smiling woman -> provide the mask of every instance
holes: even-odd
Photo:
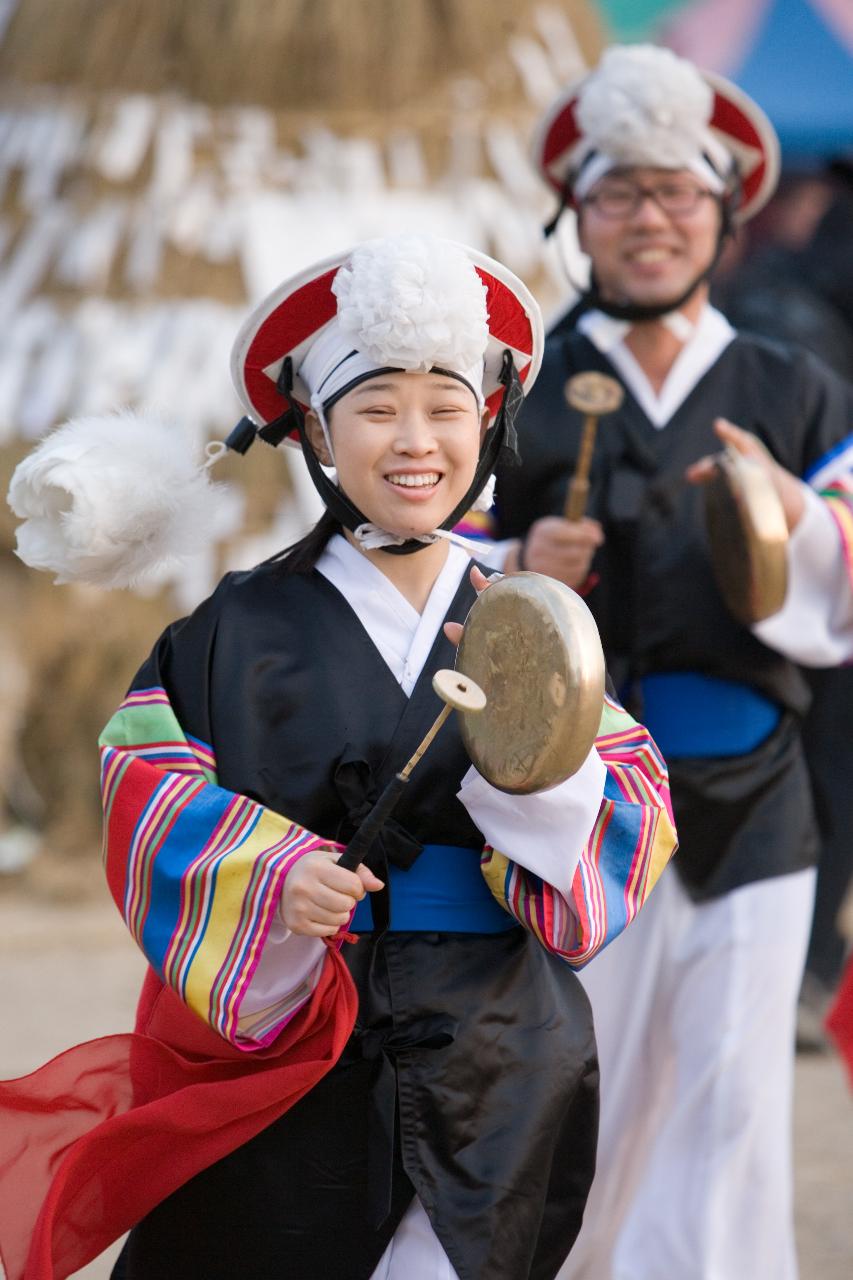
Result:
[[[328,449],[317,414],[310,414],[305,429],[323,464],[336,467],[339,484],[375,524],[404,539],[431,534],[460,503],[472,485],[477,465],[482,435],[488,423],[488,411],[483,411],[471,388],[458,379],[428,373],[394,374],[367,382],[341,398],[330,412],[329,429],[333,453]]]
[[[235,383],[249,413],[230,440],[244,451],[254,438],[300,446],[328,513],[305,541],[248,573],[230,574],[193,615],[166,630],[101,737],[107,878],[115,901],[150,964],[134,1034],[77,1046],[23,1085],[0,1086],[0,1247],[8,1276],[66,1276],[131,1227],[116,1280],[220,1280],[288,1274],[311,1280],[345,1273],[357,1280],[553,1277],[577,1235],[594,1163],[598,1077],[589,1008],[574,972],[634,918],[674,847],[664,767],[646,733],[607,700],[596,743],[573,776],[541,795],[507,796],[471,768],[458,725],[450,719],[412,775],[390,821],[355,871],[339,864],[340,853],[436,718],[435,672],[454,665],[453,630],[488,584],[449,531],[486,485],[496,459],[515,456],[515,414],[540,365],[542,322],[527,289],[498,263],[460,245],[413,236],[367,244],[286,282],[249,317],[232,352]]]

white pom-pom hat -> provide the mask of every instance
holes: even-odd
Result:
[[[292,395],[303,411],[320,401],[326,405],[348,387],[381,369],[420,370],[439,368],[463,378],[495,417],[505,392],[501,378],[505,352],[509,351],[525,393],[530,389],[540,368],[544,343],[543,323],[538,304],[524,284],[499,262],[462,244],[427,236],[407,235],[369,242],[314,265],[280,285],[249,316],[235,340],[231,362],[233,382],[250,419],[263,425],[278,419],[288,404],[278,386],[283,364],[289,358],[293,371]],[[292,430],[287,442],[299,444],[298,435]]]
[[[725,180],[734,169],[740,184],[740,201],[731,214],[736,221],[745,222],[760,210],[776,189],[780,166],[779,142],[771,123],[754,101],[725,78],[699,69],[670,50],[652,45],[615,46],[606,51],[596,68],[561,94],[542,120],[533,138],[533,160],[541,175],[562,199],[582,193],[611,167],[634,166],[690,169],[706,179],[713,190],[715,177]]]

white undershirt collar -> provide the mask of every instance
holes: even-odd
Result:
[[[597,310],[586,311],[578,321],[578,328],[614,366],[653,425],[659,429],[665,427],[701,379],[715,363],[735,336],[735,331],[724,316],[710,305],[705,305],[688,339],[684,343],[659,393],[655,392],[643,370],[624,342],[632,326],[630,322],[613,318]]]
[[[469,555],[460,547],[449,543],[447,559],[434,584],[422,614],[415,609],[380,570],[341,535],[331,537],[315,567],[342,595],[354,612],[405,693],[410,695],[432,648],[436,635],[464,575],[471,563]]]

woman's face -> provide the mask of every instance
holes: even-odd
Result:
[[[482,417],[472,391],[457,379],[436,373],[383,373],[364,382],[342,397],[327,415],[339,485],[355,505],[377,526],[405,538],[438,528],[463,498],[473,480],[488,415]],[[310,441],[324,465],[330,462],[318,421],[310,414],[306,424]]]

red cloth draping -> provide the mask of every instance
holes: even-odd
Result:
[[[71,1048],[28,1076],[0,1083],[0,1254],[9,1280],[63,1280],[96,1256],[185,1181],[253,1137],[296,1103],[335,1064],[353,1028],[357,1005],[355,989],[340,953],[331,946],[318,987],[271,1047],[248,1054],[236,1050],[193,1015],[150,971],[143,990],[135,1032],[101,1038]]]
[[[826,1028],[834,1040],[845,1062],[853,1087],[853,955],[851,955],[834,1001],[826,1020]]]

